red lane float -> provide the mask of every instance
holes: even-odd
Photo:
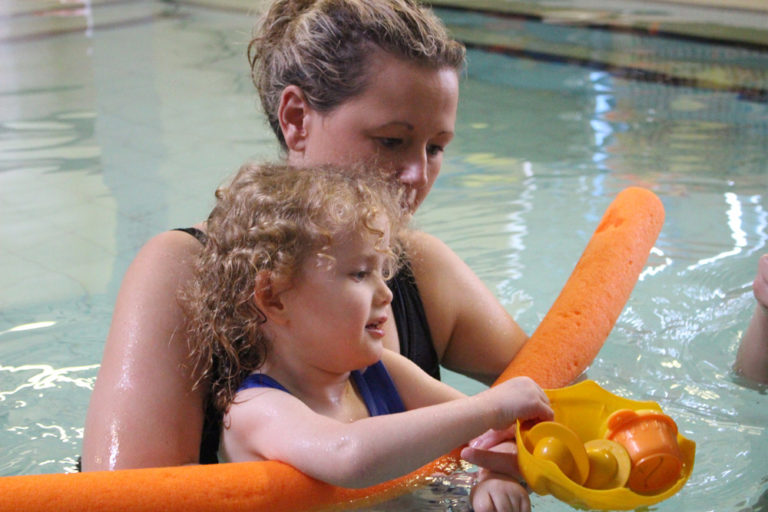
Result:
[[[412,489],[434,472],[454,470],[459,458],[459,449],[401,478],[363,489],[339,488],[316,480],[281,462],[253,462],[229,464],[126,470],[107,472],[0,477],[0,511],[23,510],[30,512],[137,511],[200,512],[205,511],[242,512],[284,512],[355,508],[383,501]],[[586,369],[599,351],[625,304],[661,228],[664,212],[660,200],[651,192],[638,188],[629,188],[620,193],[609,207],[567,283],[536,331],[497,381],[501,382],[514,376],[529,375],[546,389],[567,386]]]

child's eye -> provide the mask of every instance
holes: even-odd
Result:
[[[357,281],[361,281],[365,279],[370,275],[370,271],[366,270],[359,270],[357,271],[356,271],[351,274],[352,278],[356,280]]]

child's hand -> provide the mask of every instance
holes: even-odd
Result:
[[[471,493],[470,498],[475,512],[530,512],[531,508],[528,493],[516,480],[505,475],[481,470],[479,474],[477,483]]]
[[[527,377],[517,377],[506,381],[486,391],[491,398],[494,409],[495,408],[497,421],[491,428],[501,430],[506,429],[514,424],[516,420],[533,420],[544,421],[551,420],[554,414],[546,394],[533,380]]]
[[[757,274],[753,283],[753,287],[754,295],[757,301],[762,307],[764,313],[768,314],[768,254],[764,254],[759,260]]]

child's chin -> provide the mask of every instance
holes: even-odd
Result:
[[[381,360],[383,353],[384,348],[383,347],[383,343],[377,343],[371,345],[370,356],[369,360],[365,366],[367,367],[372,365],[376,363]]]

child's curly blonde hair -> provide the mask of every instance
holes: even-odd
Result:
[[[231,403],[242,380],[262,365],[271,346],[261,327],[266,319],[253,302],[258,273],[267,271],[274,277],[290,282],[297,278],[304,262],[312,255],[324,255],[337,237],[358,233],[371,233],[378,237],[377,248],[387,254],[388,272],[394,272],[402,256],[397,233],[407,224],[408,215],[401,205],[402,190],[399,184],[384,172],[370,165],[346,168],[328,166],[301,168],[284,165],[265,165],[245,164],[228,185],[216,191],[217,202],[207,221],[206,230],[208,239],[197,263],[195,279],[182,291],[180,302],[186,314],[192,366],[198,387],[204,382],[210,385],[210,398],[216,409],[223,412]],[[374,227],[374,220],[383,217],[390,226],[391,237],[388,244],[384,232]]]

